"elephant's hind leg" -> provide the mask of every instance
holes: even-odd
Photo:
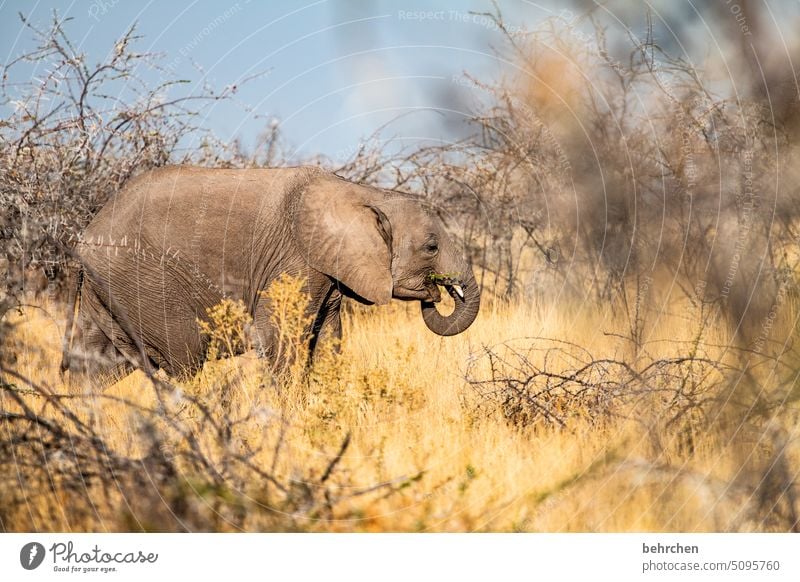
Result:
[[[79,353],[77,370],[89,376],[96,385],[106,386],[129,374],[137,367],[142,367],[142,357],[135,343],[125,332],[109,311],[104,307],[92,290],[85,287],[81,293],[81,303],[73,351]]]
[[[115,382],[133,371],[134,367],[115,346],[99,326],[88,317],[81,315],[78,322],[73,344],[69,370],[73,379],[78,375],[87,377],[91,383],[97,387],[105,387]]]

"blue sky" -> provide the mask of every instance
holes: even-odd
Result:
[[[202,123],[225,139],[239,137],[248,145],[273,117],[280,120],[281,131],[299,158],[319,153],[342,161],[355,151],[361,139],[401,113],[408,113],[384,132],[384,137],[395,137],[407,143],[456,138],[471,104],[481,98],[480,91],[453,82],[466,71],[483,80],[498,79],[509,67],[496,57],[493,48],[503,47],[502,36],[487,19],[468,14],[493,10],[490,0],[312,0],[232,1],[190,0],[170,2],[109,0],[72,1],[40,0],[0,0],[0,59],[7,60],[32,47],[31,32],[23,30],[15,13],[22,12],[34,23],[45,26],[53,9],[74,19],[67,24],[68,33],[90,62],[101,61],[128,27],[135,22],[142,37],[137,49],[164,53],[163,63],[179,77],[193,81],[188,90],[198,90],[203,79],[219,89],[259,72],[264,74],[244,85],[232,103],[219,103],[208,109]],[[575,5],[557,1],[500,0],[499,4],[507,23],[513,27],[534,27],[543,20]],[[655,2],[689,44],[694,39],[699,54],[709,46],[693,16],[690,3]],[[641,4],[612,0],[630,13],[643,15]],[[162,74],[144,70],[140,75],[156,84]]]
[[[123,33],[134,21],[141,36],[137,49],[164,53],[163,63],[179,77],[194,81],[189,87],[198,91],[202,77],[219,89],[259,72],[265,74],[245,84],[232,103],[220,103],[209,109],[203,124],[227,139],[237,135],[249,144],[272,116],[280,120],[282,133],[300,156],[321,153],[335,159],[346,159],[358,146],[359,140],[400,113],[409,113],[384,133],[405,140],[452,139],[466,111],[463,100],[453,100],[454,92],[466,90],[452,80],[466,71],[482,78],[498,77],[501,69],[490,47],[501,43],[501,35],[482,19],[474,22],[468,13],[492,10],[489,0],[429,2],[412,0],[403,2],[343,0],[260,1],[128,2],[120,0],[69,1],[5,1],[1,5],[0,58],[7,60],[32,47],[30,31],[23,31],[16,13],[23,12],[32,22],[45,27],[53,9],[73,19],[66,27],[70,37],[91,62],[101,61]],[[517,0],[506,7],[522,25],[523,20],[537,22],[549,12]],[[144,70],[140,73],[155,84],[161,74]],[[417,12],[435,11],[424,17]]]

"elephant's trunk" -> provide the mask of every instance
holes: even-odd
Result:
[[[461,290],[463,290],[463,298],[458,294],[453,286],[446,286],[448,291],[455,300],[455,310],[448,316],[441,315],[437,310],[433,302],[422,301],[422,316],[427,327],[436,334],[443,336],[450,336],[458,334],[467,329],[473,322],[478,314],[480,303],[480,291],[471,269],[467,267],[464,271],[461,278]]]

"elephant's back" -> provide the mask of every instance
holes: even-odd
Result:
[[[256,169],[229,169],[201,168],[189,166],[171,166],[146,172],[136,177],[101,209],[90,226],[97,224],[105,227],[110,223],[128,226],[139,223],[144,228],[164,221],[185,224],[192,216],[207,213],[217,216],[221,214],[236,215],[245,220],[257,213],[278,209],[289,192],[308,183],[311,179],[324,173],[316,168],[306,167]]]
[[[228,243],[238,246],[247,244],[248,239],[283,215],[289,194],[322,173],[319,169],[307,167],[264,169],[210,169],[187,166],[172,166],[145,172],[132,180],[101,209],[84,232],[84,240],[92,241],[125,238],[129,241],[146,239],[153,245],[189,250],[193,245],[196,252],[205,253]]]

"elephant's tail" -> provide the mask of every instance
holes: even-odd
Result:
[[[83,269],[80,269],[75,272],[75,281],[68,283],[69,294],[67,305],[67,312],[66,327],[62,345],[62,359],[60,367],[62,374],[70,368],[70,357],[75,313],[78,306],[84,276]]]

